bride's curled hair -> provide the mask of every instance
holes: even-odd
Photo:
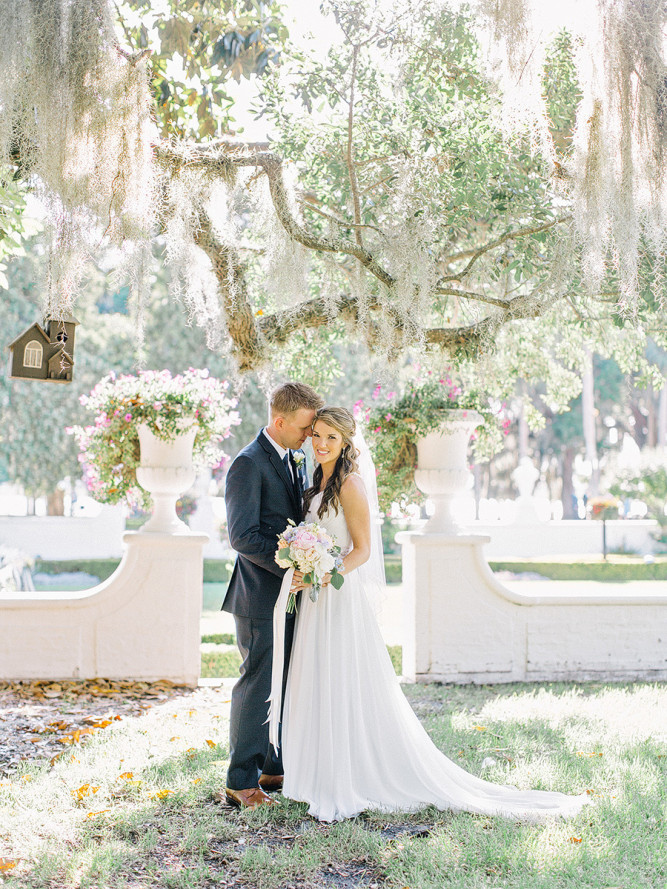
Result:
[[[331,506],[337,515],[340,504],[340,491],[347,476],[358,471],[358,452],[353,442],[353,438],[356,431],[356,423],[352,414],[344,408],[326,406],[318,410],[313,421],[313,429],[317,422],[321,421],[336,430],[342,436],[342,449],[331,475],[326,484],[317,514],[320,519]],[[323,476],[322,467],[318,464],[315,469],[313,476],[313,485],[306,490],[304,497],[304,517],[313,499],[320,489]]]

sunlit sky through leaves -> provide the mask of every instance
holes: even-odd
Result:
[[[324,55],[340,33],[333,16],[325,16],[321,13],[319,0],[283,0],[286,24],[295,43],[316,48]],[[584,33],[594,25],[596,0],[533,0],[532,5],[537,41],[548,41],[555,32],[564,27],[578,33]],[[264,141],[267,137],[267,122],[263,119],[255,120],[252,114],[245,110],[251,108],[256,94],[256,83],[244,79],[239,85],[231,84],[229,88],[236,99],[234,112],[238,125],[244,127],[238,138],[251,141]],[[448,7],[470,5],[458,0],[447,0]],[[394,5],[393,0],[384,0],[383,5],[390,9]],[[439,0],[427,0],[428,4]]]

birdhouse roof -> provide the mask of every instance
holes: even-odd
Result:
[[[31,326],[26,329],[21,333],[9,344],[8,348],[11,349],[20,341],[24,339],[33,329],[41,335],[47,344],[50,344],[50,339],[44,330],[38,322],[34,322]]]
[[[56,351],[48,360],[49,367],[50,366],[57,361],[61,363],[64,361],[71,365],[75,364],[73,358],[64,348],[61,348]]]
[[[79,326],[80,322],[70,313],[64,313],[60,316],[50,315],[46,315],[44,319],[45,324],[51,321],[72,323]]]

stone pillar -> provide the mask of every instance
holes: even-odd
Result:
[[[448,618],[447,613],[453,604],[452,596],[465,596],[469,562],[475,555],[475,548],[488,541],[487,537],[471,536],[462,528],[455,513],[454,500],[466,487],[471,475],[468,467],[467,452],[471,434],[482,421],[482,416],[474,411],[450,411],[441,431],[432,433],[417,441],[418,467],[415,473],[416,484],[436,504],[433,516],[419,532],[401,532],[396,538],[403,548],[404,624],[403,673],[410,680],[437,681],[439,676],[452,672],[442,660],[448,648],[448,633],[461,631]]]
[[[515,678],[514,624],[508,603],[492,595],[479,594],[485,586],[480,580],[485,571],[490,573],[481,549],[491,538],[479,535],[463,535],[453,536],[422,532],[400,532],[396,539],[402,544],[404,610],[403,673],[407,680],[423,682],[479,681],[477,677],[486,676],[488,682],[511,681]]]

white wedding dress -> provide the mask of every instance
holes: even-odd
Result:
[[[402,693],[374,614],[359,578],[359,570],[347,574],[341,590],[325,586],[314,604],[306,593],[301,596],[289,669],[282,723],[282,752],[284,768],[284,796],[309,803],[309,814],[325,822],[350,818],[367,809],[413,811],[430,804],[445,809],[536,820],[548,815],[574,815],[589,799],[542,791],[525,791],[490,783],[468,774],[436,748]],[[318,494],[305,521],[317,521],[335,536],[344,554],[351,549],[351,541],[342,509],[318,519],[315,514],[321,498]]]

